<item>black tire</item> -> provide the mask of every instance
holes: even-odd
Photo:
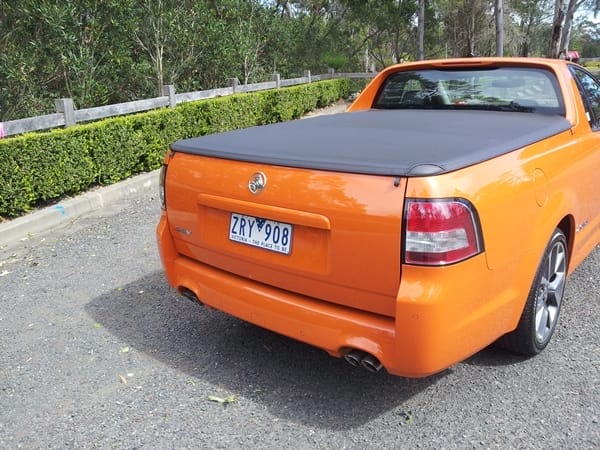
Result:
[[[520,319],[516,329],[502,337],[498,342],[500,346],[510,351],[528,356],[533,356],[538,354],[548,345],[557,324],[564,293],[568,264],[568,254],[567,241],[564,233],[560,229],[556,229],[547,246],[536,274]]]

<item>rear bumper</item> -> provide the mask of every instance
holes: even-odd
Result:
[[[169,284],[179,290],[190,289],[204,304],[254,324],[323,349],[333,356],[341,357],[351,349],[359,349],[377,357],[389,373],[409,377],[424,377],[440,371],[474,353],[505,332],[498,321],[491,327],[481,324],[481,313],[498,315],[500,308],[488,307],[488,312],[464,310],[468,304],[480,298],[464,292],[461,298],[448,298],[457,282],[452,280],[454,269],[444,268],[445,277],[453,283],[446,288],[441,284],[427,286],[420,280],[410,283],[411,277],[422,277],[422,273],[410,273],[414,268],[406,268],[396,302],[396,314],[394,319],[326,302],[256,282],[200,263],[177,253],[167,226],[167,220],[164,214],[157,228],[158,247]],[[473,258],[465,263],[485,268],[485,258]]]

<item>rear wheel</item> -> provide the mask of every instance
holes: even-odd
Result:
[[[556,326],[564,294],[568,263],[567,240],[562,230],[557,229],[553,234],[544,254],[528,296],[524,309],[517,328],[500,339],[499,344],[508,350],[530,356],[540,353],[548,345]]]

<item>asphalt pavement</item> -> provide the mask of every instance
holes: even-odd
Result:
[[[600,448],[600,247],[568,279],[566,297],[556,333],[548,348],[535,358],[524,359],[491,347],[435,376],[422,379],[407,379],[358,369],[319,350],[198,305],[177,295],[164,280],[153,233],[160,214],[156,171],[115,186],[94,191],[97,206],[75,209],[70,203],[49,213],[61,214],[57,223],[36,224],[35,214],[0,244],[0,449],[27,448],[260,448],[271,449],[290,448]]]

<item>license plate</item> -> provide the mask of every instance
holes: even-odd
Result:
[[[261,218],[232,213],[230,221],[229,236],[230,240],[265,249],[285,254],[290,254],[293,231],[293,225]]]

